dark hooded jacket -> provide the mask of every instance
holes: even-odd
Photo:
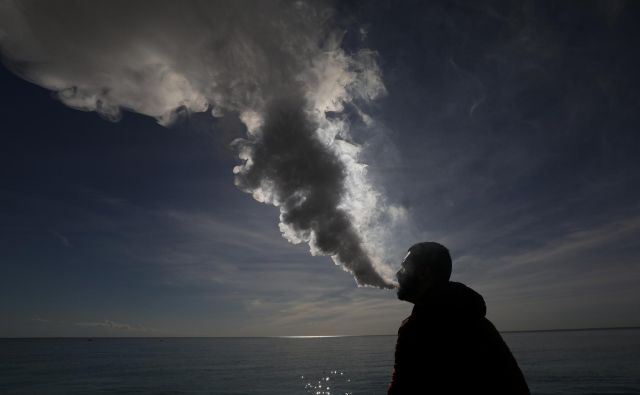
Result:
[[[492,323],[485,317],[486,307],[482,296],[461,283],[451,282],[430,291],[426,297],[414,306],[411,316],[404,320],[398,332],[393,377],[388,391],[388,395],[409,394],[530,394],[526,382],[511,352]]]

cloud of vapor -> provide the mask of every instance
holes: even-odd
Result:
[[[391,269],[385,263],[390,258],[384,244],[391,233],[407,219],[403,209],[390,205],[368,180],[365,165],[359,163],[360,146],[351,141],[345,106],[355,107],[365,123],[372,124],[373,120],[360,109],[362,105],[386,93],[374,52],[365,49],[349,54],[340,46],[340,33],[331,29],[331,9],[318,2],[292,1],[132,1],[86,2],[65,0],[53,2],[0,0],[0,49],[9,68],[24,78],[55,92],[61,101],[75,109],[97,112],[109,120],[118,120],[124,109],[156,118],[160,124],[169,125],[182,113],[209,111],[215,118],[225,113],[237,114],[247,128],[247,137],[234,142],[243,163],[234,169],[237,185],[260,201],[280,208],[280,229],[289,242],[308,242],[313,254],[328,255],[354,275],[359,285],[391,287]]]

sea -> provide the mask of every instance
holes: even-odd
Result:
[[[236,395],[257,394],[300,395],[307,394],[326,395],[385,394],[392,370],[395,336],[356,336],[350,337],[222,338],[68,338],[0,339],[0,394],[203,394]],[[514,354],[534,394],[640,394],[640,329],[521,332],[503,333],[504,338]]]

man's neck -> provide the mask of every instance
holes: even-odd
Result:
[[[416,306],[427,304],[431,301],[433,297],[441,292],[449,283],[449,281],[441,283],[435,283],[423,289],[422,290],[412,303]]]

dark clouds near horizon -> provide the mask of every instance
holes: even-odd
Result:
[[[336,22],[346,29],[345,48],[364,46],[377,51],[388,95],[376,103],[372,114],[385,125],[386,133],[366,141],[368,168],[392,200],[406,204],[419,228],[414,238],[440,240],[451,248],[455,261],[454,278],[469,283],[486,297],[490,316],[501,329],[638,325],[640,269],[639,214],[640,101],[639,6],[631,2],[486,2],[404,2],[357,2],[337,6]],[[235,121],[194,115],[165,130],[150,119],[127,113],[119,124],[107,123],[94,114],[69,110],[44,91],[2,70],[1,229],[2,270],[0,314],[4,317],[0,336],[26,335],[108,333],[239,334],[294,334],[393,333],[407,308],[389,292],[355,289],[348,275],[279,238],[276,213],[235,189],[231,169],[236,162],[224,146],[230,139],[221,132],[220,123]]]

